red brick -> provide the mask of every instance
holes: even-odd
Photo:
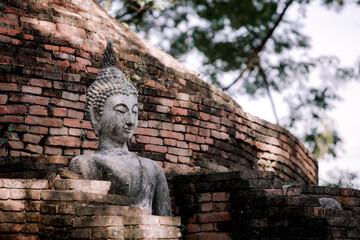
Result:
[[[204,120],[205,121],[209,121],[211,119],[211,115],[203,112],[199,112],[200,119]]]
[[[59,47],[58,46],[50,45],[44,45],[44,47],[46,50],[59,51]]]
[[[14,130],[17,132],[27,132],[29,131],[29,127],[28,125],[18,124],[14,124]]]
[[[42,154],[43,150],[43,147],[42,147],[38,145],[31,144],[27,144],[25,148],[26,151],[29,151],[35,153]]]
[[[173,107],[172,109],[171,107],[171,112],[173,115],[186,116],[188,115],[188,109],[181,108],[177,108]]]
[[[26,201],[25,206],[26,211],[40,211],[40,207],[41,203],[40,201]]]
[[[193,142],[189,143],[189,148],[193,150],[197,150],[196,151],[200,150],[200,145],[195,143],[191,143]]]
[[[5,115],[7,111],[7,107],[5,106],[0,106],[0,115]]]
[[[184,134],[176,132],[169,131],[165,130],[161,130],[160,133],[160,135],[161,137],[172,138],[179,140],[184,140]]]
[[[58,156],[62,155],[62,148],[55,147],[45,146],[44,149],[44,154],[50,155],[54,155]]]
[[[68,128],[66,127],[62,127],[60,128],[52,128],[48,129],[51,131],[49,131],[50,135],[68,135]]]
[[[214,228],[213,223],[205,223],[201,224],[201,231],[204,232],[210,232],[214,230]]]
[[[29,113],[32,115],[38,115],[47,116],[48,114],[48,109],[46,107],[38,106],[30,106],[29,109]]]
[[[170,107],[173,107],[174,103],[174,101],[170,99],[164,98],[157,98],[157,102],[162,105]]]
[[[213,193],[213,197],[212,198],[214,202],[225,201],[229,201],[230,197],[230,193],[226,192],[215,192],[217,193]]]
[[[218,212],[223,212],[230,211],[230,203],[228,202],[215,202],[217,203],[213,203],[213,211]]]
[[[51,110],[53,116],[62,117],[66,117],[67,115],[67,111],[69,111],[65,108],[53,108],[52,111]]]
[[[15,223],[0,223],[0,232],[3,233],[12,233],[21,232],[22,227],[21,224]],[[7,235],[6,239],[12,240],[13,239],[20,239],[15,237],[15,235],[12,239],[11,235]]]
[[[208,129],[200,128],[199,131],[199,135],[201,136],[210,137],[210,129]]]
[[[26,114],[27,110],[26,106],[24,105],[7,105],[7,114]]]
[[[187,126],[186,129],[187,129],[187,133],[192,133],[190,134],[198,135],[199,129],[198,127],[191,126]]]
[[[9,99],[9,101],[15,102],[19,102],[32,104],[43,105],[47,106],[49,103],[50,99],[46,97],[37,96],[31,95],[12,95]]]
[[[25,208],[25,203],[22,201],[6,200],[8,201],[0,201],[0,209],[6,211],[17,211],[15,212],[23,211]]]
[[[74,136],[79,136],[84,135],[85,137],[84,131],[83,129],[71,128],[69,130],[69,135]]]
[[[24,144],[20,141],[8,141],[7,144],[11,149],[22,149],[24,148]]]
[[[97,138],[94,132],[92,131],[86,131],[86,135],[88,139],[97,139]]]
[[[180,148],[188,148],[189,147],[187,143],[184,141],[177,141],[177,145],[176,146]]]
[[[207,152],[209,150],[209,146],[204,144],[201,144],[201,151]]]
[[[29,79],[29,84],[33,86],[43,87],[50,88],[52,87],[52,81],[48,80],[40,79],[33,78]]]
[[[57,66],[63,68],[67,68],[71,66],[70,62],[68,60],[60,61],[62,60],[57,60],[56,62]]]
[[[186,126],[185,125],[175,124],[172,126],[174,127],[174,131],[181,132],[186,132]]]
[[[0,82],[0,87],[1,91],[20,91],[19,85],[14,83],[8,83]]]
[[[162,125],[161,121],[149,120],[148,123],[149,128],[152,128],[161,129],[161,123]]]
[[[201,228],[199,224],[191,223],[190,223],[186,225],[186,231],[187,233],[191,233],[200,232],[201,230]]]
[[[78,101],[79,99],[79,94],[70,92],[63,91],[62,94],[62,98],[67,99],[73,101]]]
[[[0,116],[0,123],[23,123],[24,119],[22,116],[14,116],[10,115],[6,115],[4,116]]]
[[[83,65],[87,66],[91,66],[92,65],[91,61],[90,61],[87,59],[79,57],[76,57],[76,61]]]
[[[172,123],[164,122],[162,124],[162,129],[172,131],[173,129],[173,124]]]
[[[165,140],[164,138],[164,143],[165,145],[176,146],[177,144],[177,140],[173,139],[166,138]]]
[[[159,136],[159,130],[155,129],[142,128],[138,127],[135,132],[135,134],[143,135],[152,136]]]
[[[8,100],[8,96],[5,94],[0,94],[0,104],[6,105],[4,104],[6,104]]]
[[[183,156],[179,156],[178,158],[178,162],[186,164],[189,164],[191,162],[190,157]]]
[[[99,73],[99,69],[91,67],[88,67],[86,68],[87,72],[95,74],[98,74]]]
[[[77,156],[81,154],[80,149],[63,149],[63,155],[68,156]],[[83,149],[83,154],[86,154],[84,150]]]
[[[155,137],[152,137],[140,135],[140,136],[137,137],[137,141],[141,143],[149,143],[157,145],[163,145],[163,139]]]
[[[213,123],[209,122],[205,122],[201,121],[200,124],[201,127],[208,129],[218,129],[217,125]]]
[[[83,148],[87,148],[96,149],[98,148],[98,142],[96,141],[84,141],[81,143],[81,147]]]
[[[37,126],[30,126],[30,130],[29,131],[30,133],[34,133],[42,135],[44,135],[48,134],[48,129],[47,127]]]
[[[169,147],[169,149],[168,153],[181,156],[191,156],[192,154],[192,150],[187,149],[183,149],[179,148]]]
[[[154,152],[167,153],[167,148],[166,146],[162,146],[156,145],[147,144],[146,146],[145,144],[145,151],[150,151]]]
[[[190,134],[185,134],[185,140],[187,141],[196,142],[196,137],[198,136]]]
[[[208,202],[212,200],[212,194],[210,193],[201,193],[196,195],[197,197],[197,202]]]
[[[157,105],[156,108],[156,112],[165,113],[169,113],[170,111],[170,107],[159,105]]]
[[[212,211],[213,205],[212,207],[212,202],[208,202],[200,204],[201,213],[202,212],[207,212]]]
[[[167,155],[165,156],[167,160],[171,161],[169,162],[177,163],[178,157],[179,156],[169,154],[165,154]]]
[[[41,216],[40,217],[40,212],[27,212],[26,215],[26,221],[29,222],[40,222]]]
[[[25,85],[23,86],[22,87],[22,92],[35,94],[36,95],[41,95],[42,91],[42,88],[38,87],[27,86]]]
[[[206,222],[218,222],[229,221],[231,220],[230,213],[228,212],[219,212],[217,213],[199,214],[198,213],[199,222],[203,223]]]
[[[75,53],[75,49],[73,48],[65,47],[61,46],[60,49],[61,52],[66,52],[67,53],[74,54]]]
[[[78,74],[64,73],[63,76],[64,81],[79,82],[80,82],[81,78],[81,76],[82,75]]]
[[[61,119],[47,118],[32,116],[26,116],[25,119],[25,123],[32,125],[37,125],[53,127],[58,127],[62,126],[62,121]]]
[[[20,40],[9,37],[2,35],[0,35],[0,42],[13,44],[14,45],[20,45],[21,43],[21,41]],[[13,34],[17,32],[18,33],[20,32],[18,31],[17,31],[9,29],[1,28],[4,30],[6,30],[9,35],[13,35],[10,33],[14,33]]]
[[[86,39],[86,33],[84,29],[76,27],[61,23],[57,23],[57,27],[60,33],[64,36],[69,40],[73,39],[71,38],[74,37],[80,38],[82,39]]]
[[[27,142],[37,144],[41,141],[42,137],[43,136],[33,135],[35,134],[25,133],[27,134],[23,134],[22,139],[23,142]]]
[[[189,94],[183,93],[177,93],[176,98],[176,99],[185,101],[189,101]]]
[[[82,119],[84,118],[84,112],[80,112],[75,110],[69,109],[68,112],[68,116],[69,118]]]
[[[56,104],[59,106],[63,107],[72,108],[83,110],[85,109],[85,107],[84,103],[80,102],[76,102],[63,99],[60,99]]]
[[[80,139],[76,137],[72,137],[64,136],[60,137],[54,136],[50,136],[52,137],[47,137],[46,141],[46,145],[57,146],[75,147],[80,147],[81,143]]]
[[[82,128],[92,130],[92,127],[89,121],[80,120],[76,119],[72,119],[66,118],[64,120],[64,126],[79,128]]]

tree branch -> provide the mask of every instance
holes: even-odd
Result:
[[[279,124],[279,121],[275,105],[270,91],[269,82],[267,81],[267,77],[264,71],[259,62],[258,66],[259,72],[263,79],[265,84],[268,96],[271,103],[272,108],[273,112],[276,122],[276,124]]]
[[[241,70],[239,75],[230,85],[226,87],[222,87],[222,88],[225,92],[227,90],[235,84],[243,75],[246,71],[252,68],[253,68],[254,64],[258,58],[259,53],[262,51],[266,44],[273,34],[276,28],[278,27],[290,5],[293,3],[293,0],[289,0],[286,4],[283,10],[276,21],[275,21],[274,25],[269,31],[261,42],[261,43],[258,47],[254,48],[254,53],[252,58],[250,58],[247,64],[244,69]]]

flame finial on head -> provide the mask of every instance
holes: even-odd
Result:
[[[111,67],[117,67],[117,60],[115,52],[113,48],[111,39],[108,39],[107,44],[106,51],[105,49],[104,56],[102,66],[102,68]]]

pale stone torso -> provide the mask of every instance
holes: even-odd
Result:
[[[157,175],[162,174],[163,176],[162,170],[158,164],[149,159],[139,157],[133,154],[119,155],[112,153],[95,153],[97,154],[81,155],[72,160],[69,166],[70,171],[81,173],[86,179],[99,180],[106,180],[112,182],[110,193],[128,196],[130,201],[130,204],[134,206],[145,207],[149,209],[150,215],[153,203],[154,195],[156,188],[159,184]]]

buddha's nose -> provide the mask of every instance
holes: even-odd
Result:
[[[133,119],[131,118],[133,117],[129,117],[126,121],[125,123],[128,128],[129,128],[133,127],[134,123]]]

